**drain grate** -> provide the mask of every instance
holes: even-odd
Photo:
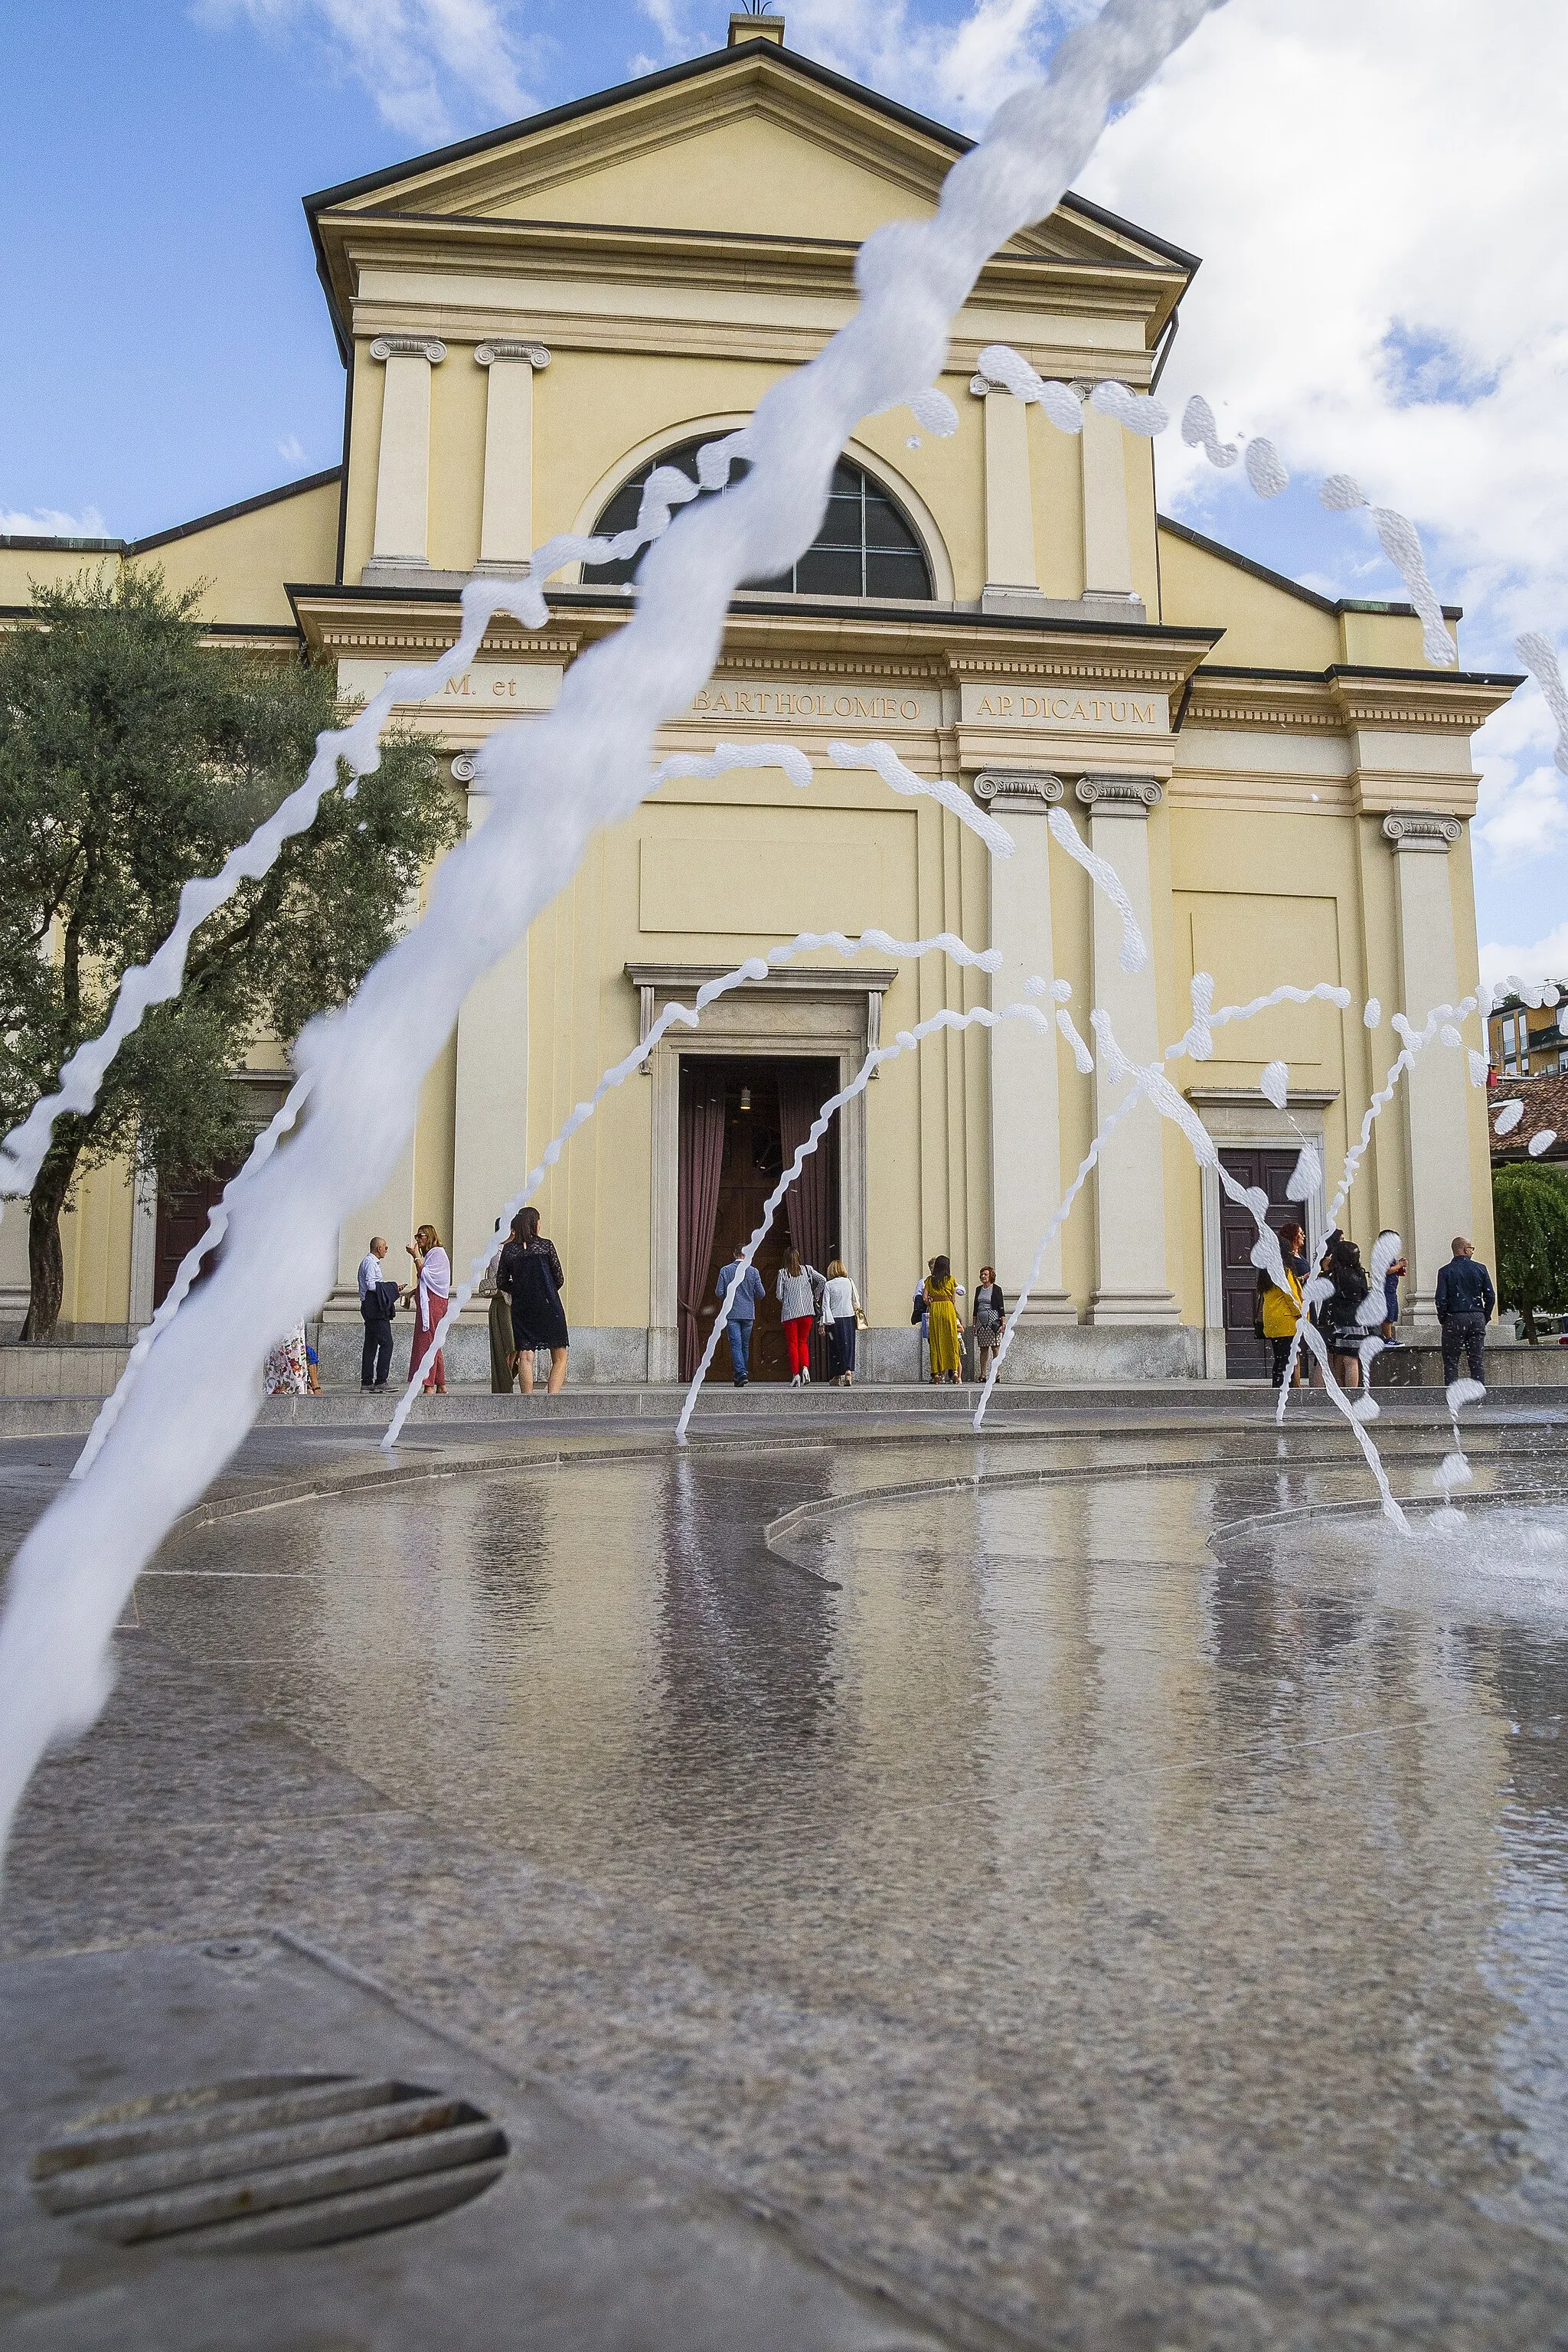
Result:
[[[488,2188],[502,2171],[509,2151],[506,2135],[491,2118],[463,2098],[389,2079],[296,2074],[245,2079],[153,2095],[82,2117],[37,2152],[29,2172],[46,2209],[98,2235],[126,2244],[166,2239],[194,2252],[282,2250],[322,2245],[426,2219],[458,2206]]]

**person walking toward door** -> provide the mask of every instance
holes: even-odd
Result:
[[[851,1385],[856,1364],[857,1338],[862,1308],[858,1292],[842,1262],[835,1256],[828,1263],[822,1303],[822,1322],[829,1340],[829,1369],[832,1384]]]
[[[809,1343],[824,1279],[815,1269],[804,1263],[793,1243],[776,1277],[775,1295],[779,1302],[791,1375],[790,1385],[797,1388],[809,1383]]]
[[[384,1262],[389,1245],[384,1236],[373,1236],[358,1269],[358,1287],[364,1336],[362,1352],[362,1391],[384,1391],[388,1385],[394,1344],[393,1321],[398,1293],[398,1285],[385,1275]]]
[[[756,1309],[765,1297],[763,1280],[753,1265],[747,1266],[723,1326],[731,1355],[733,1386],[743,1389],[749,1382],[749,1361]],[[721,1267],[716,1283],[716,1297],[723,1302],[741,1262],[738,1254]]]
[[[1453,1258],[1439,1270],[1436,1288],[1436,1307],[1440,1325],[1445,1386],[1458,1379],[1460,1351],[1465,1353],[1469,1379],[1480,1383],[1484,1379],[1484,1347],[1487,1324],[1496,1307],[1496,1294],[1488,1267],[1475,1257],[1472,1243],[1463,1236],[1455,1236],[1452,1243]]]
[[[947,1255],[937,1256],[923,1289],[928,1313],[929,1351],[932,1381],[959,1382],[962,1372],[962,1357],[957,1303],[959,1293]]]

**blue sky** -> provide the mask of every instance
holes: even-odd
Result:
[[[1440,593],[1467,606],[1467,666],[1512,669],[1516,631],[1541,627],[1562,646],[1568,610],[1568,470],[1561,424],[1568,340],[1568,284],[1552,225],[1568,206],[1568,163],[1556,95],[1568,77],[1568,12],[1544,0],[1514,0],[1483,46],[1464,0],[1318,0],[1309,42],[1296,0],[1229,0],[1100,146],[1083,188],[1205,256],[1164,387],[1178,403],[1201,387],[1227,431],[1268,432],[1298,478],[1267,507],[1165,436],[1156,449],[1166,506],[1310,585],[1353,596],[1401,594],[1363,516],[1326,516],[1312,490],[1321,473],[1342,467],[1418,520]],[[694,0],[77,0],[71,8],[13,6],[5,26],[6,139],[0,146],[0,309],[12,329],[0,385],[0,516],[11,530],[80,525],[140,535],[338,461],[343,387],[299,201],[309,191],[724,41],[729,9]],[[786,9],[792,43],[971,131],[1091,0],[797,0]],[[1532,689],[1486,731],[1476,849],[1482,940],[1568,968],[1568,782],[1552,765],[1552,729]],[[1454,123],[1463,116],[1468,167],[1454,170]]]

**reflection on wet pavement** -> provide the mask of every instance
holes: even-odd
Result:
[[[173,1552],[140,1589],[144,1626],[449,1840],[459,1878],[476,1853],[518,1858],[606,1926],[623,1975],[564,1967],[534,1916],[517,1940],[424,1919],[430,1965],[476,1984],[497,2034],[692,2145],[835,2242],[1040,2343],[1089,2346],[1568,2345],[1568,1750],[1562,1742],[1568,1607],[1557,1453],[1528,1432],[1479,1438],[1465,1525],[1391,1552],[1358,1469],[1323,1439],[1172,1432],[1135,1437],[737,1447],[432,1482],[232,1521]],[[1396,1491],[1426,1496],[1440,1442],[1394,1442]],[[826,1494],[848,1507],[763,1542],[765,1523]],[[1009,1479],[879,1497],[868,1492],[979,1472]]]

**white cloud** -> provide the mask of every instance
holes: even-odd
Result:
[[[882,91],[963,129],[977,132],[1005,95],[1038,72],[1059,31],[1098,13],[1090,0],[973,0],[950,21],[929,22],[912,13],[906,0],[784,0],[791,44]],[[668,0],[642,0],[650,12]]]
[[[638,6],[654,26],[668,56],[676,57],[687,55],[691,39],[683,11],[676,5],[676,0],[638,0]],[[632,62],[632,71],[653,69],[652,61],[639,57]]]
[[[1550,980],[1561,982],[1568,976],[1568,920],[1531,945],[1510,945],[1488,942],[1479,950],[1479,977],[1497,987],[1514,974],[1526,982]]]
[[[1568,286],[1557,226],[1568,199],[1568,143],[1562,136],[1560,90],[1568,72],[1568,14],[1551,0],[1512,0],[1479,39],[1477,12],[1460,0],[1321,0],[1306,17],[1294,0],[1236,0],[1207,19],[1142,100],[1109,131],[1083,180],[1084,192],[1207,257],[1190,295],[1164,386],[1179,403],[1199,387],[1225,412],[1220,422],[1270,435],[1295,470],[1349,470],[1377,500],[1401,508],[1419,523],[1444,595],[1467,606],[1467,657],[1510,665],[1516,629],[1552,625],[1568,592],[1568,471],[1561,429],[1561,376],[1568,353]],[[1166,498],[1216,480],[1172,435],[1160,444]]]
[[[489,127],[525,116],[537,105],[521,82],[525,42],[519,29],[517,0],[192,0],[195,20],[220,30],[243,21],[279,41],[302,40],[325,52],[338,73],[361,81],[372,93],[384,121],[413,140],[437,143],[474,127]]]
[[[1496,766],[1503,771],[1494,784],[1489,763],[1483,767],[1483,792],[1473,830],[1489,853],[1501,864],[1516,864],[1539,857],[1568,844],[1568,793],[1563,777],[1551,766],[1537,767],[1521,775],[1515,771],[1508,772],[1500,761]]]
[[[298,436],[289,434],[278,443],[278,455],[288,464],[294,467],[303,466],[306,461],[307,453]]]
[[[95,506],[87,506],[79,516],[48,508],[29,512],[0,509],[0,535],[97,539],[110,536],[103,517]]]

